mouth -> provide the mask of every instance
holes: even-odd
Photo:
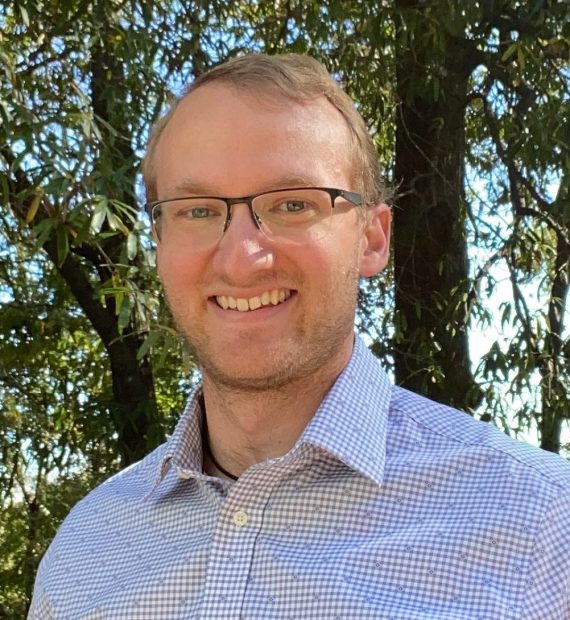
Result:
[[[267,306],[276,306],[288,300],[295,291],[288,289],[271,289],[273,290],[263,292],[261,295],[248,298],[233,297],[228,295],[218,295],[213,298],[219,307],[225,310],[229,309],[241,312],[247,312],[254,311]]]

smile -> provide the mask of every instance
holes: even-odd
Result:
[[[256,296],[249,298],[235,298],[231,296],[221,295],[215,297],[217,304],[225,310],[230,309],[245,312],[256,310],[262,307],[271,305],[275,306],[287,300],[291,296],[292,291],[288,289],[274,289],[272,290],[263,292],[260,296]]]

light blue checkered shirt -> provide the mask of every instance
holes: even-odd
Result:
[[[510,439],[490,425],[478,422],[469,416],[390,385],[378,362],[358,340],[351,361],[292,450],[286,456],[252,466],[236,483],[203,475],[200,433],[201,412],[195,393],[170,440],[141,461],[97,488],[72,510],[41,563],[29,618],[38,620],[268,619],[352,620],[361,618],[421,620],[444,619],[561,620],[570,618],[570,464],[563,459]]]

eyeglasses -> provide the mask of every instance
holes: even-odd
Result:
[[[328,234],[333,210],[340,198],[350,206],[361,206],[364,202],[359,194],[341,189],[317,187],[302,187],[274,190],[243,197],[230,198],[215,196],[192,196],[154,201],[147,203],[145,207],[150,217],[156,238],[161,243],[179,243],[200,247],[216,244],[222,237],[230,224],[232,216],[232,207],[237,204],[247,204],[254,225],[270,239],[303,242],[322,239]]]

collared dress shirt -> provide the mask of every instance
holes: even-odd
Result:
[[[435,620],[564,620],[570,618],[570,464],[563,459],[511,439],[492,426],[390,384],[378,361],[358,339],[351,360],[294,446],[285,456],[252,466],[235,482],[208,476],[202,471],[201,414],[197,393],[193,395],[171,438],[154,452],[94,490],[71,511],[40,564],[29,618],[34,620],[301,619],[330,620],[376,619]]]

